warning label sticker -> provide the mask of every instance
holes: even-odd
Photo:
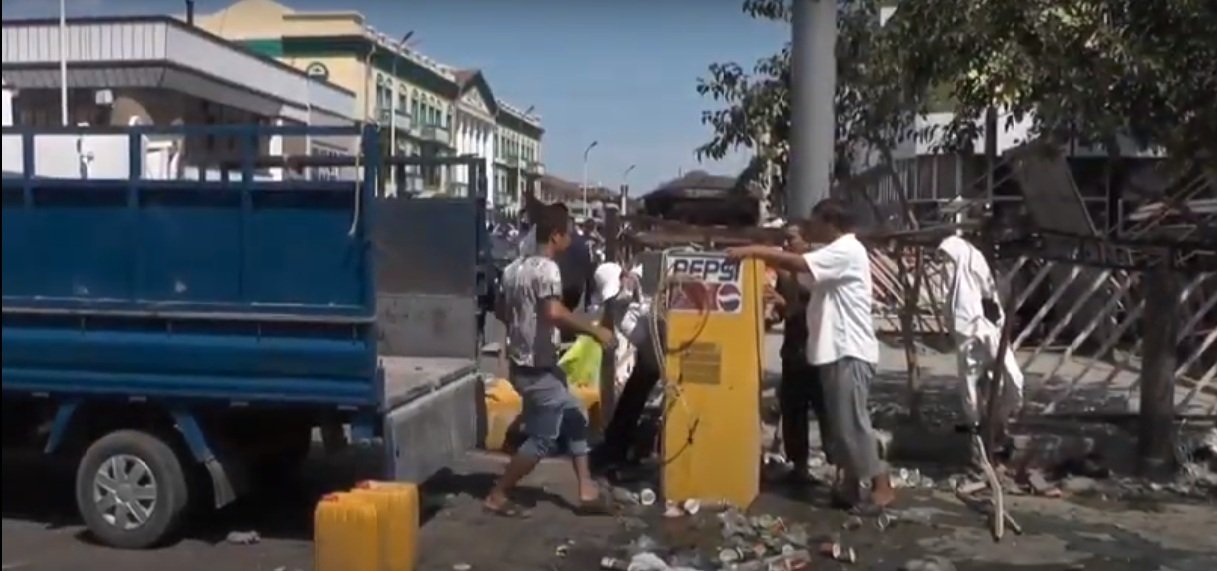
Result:
[[[738,261],[729,260],[724,255],[688,253],[669,255],[667,259],[668,291],[668,310],[681,312],[740,313],[743,307],[741,266]]]

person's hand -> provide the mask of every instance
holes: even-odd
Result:
[[[775,287],[771,284],[766,284],[764,292],[764,300],[768,302],[773,302],[779,299],[780,297]]]
[[[741,260],[749,257],[755,255],[756,251],[755,246],[739,246],[726,249],[725,253],[728,258],[734,260]]]
[[[617,339],[615,334],[610,330],[604,327],[598,326],[594,328],[594,333],[597,340],[604,349],[609,350],[615,350],[617,343]]]

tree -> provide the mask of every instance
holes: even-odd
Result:
[[[885,154],[906,138],[931,139],[942,150],[970,149],[980,133],[986,111],[998,105],[1010,115],[1009,122],[1032,117],[1032,134],[1062,142],[1072,140],[1106,145],[1114,154],[1119,135],[1130,136],[1138,145],[1162,147],[1173,157],[1210,164],[1217,155],[1217,23],[1217,2],[1200,0],[905,0],[885,26],[878,25],[879,0],[841,0],[837,57],[837,176],[844,176],[858,151],[868,148]],[[757,149],[757,161],[773,161],[784,174],[789,128],[790,45],[779,53],[758,61],[749,72],[736,63],[715,63],[696,89],[721,106],[703,113],[703,122],[713,129],[713,138],[696,150],[700,158],[720,158],[736,148]],[[744,12],[753,17],[789,22],[789,0],[743,0]],[[955,117],[939,132],[913,131],[914,117],[942,104],[946,99]]]

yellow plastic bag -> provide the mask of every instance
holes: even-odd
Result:
[[[559,361],[559,366],[566,374],[570,387],[575,388],[598,387],[599,383],[603,350],[601,346],[594,338],[585,335],[578,338],[575,342],[561,357]]]

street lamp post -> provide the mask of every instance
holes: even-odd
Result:
[[[620,206],[619,204],[620,211],[623,215],[626,213],[628,189],[629,188],[628,181],[629,175],[636,169],[637,165],[632,163],[623,173],[622,184],[622,193],[620,199]]]
[[[598,146],[598,141],[594,141],[589,144],[583,154],[582,185],[582,196],[583,208],[585,216],[589,216],[590,214],[588,206],[588,163],[589,155],[592,149]]]

